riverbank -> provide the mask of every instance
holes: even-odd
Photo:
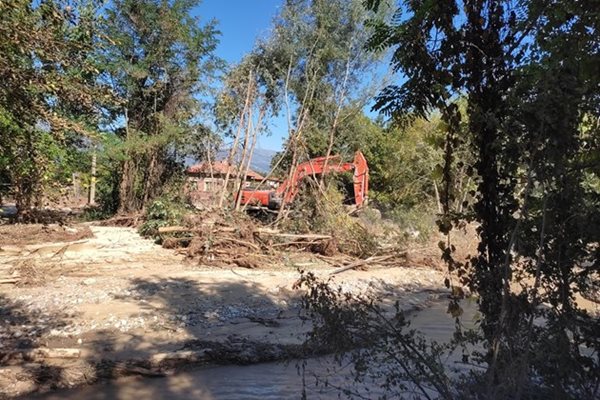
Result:
[[[95,400],[136,400],[142,398],[146,400],[168,399],[173,400],[201,399],[206,400],[264,400],[301,399],[304,389],[308,399],[339,399],[340,392],[335,386],[340,386],[348,390],[355,390],[366,398],[376,398],[385,394],[380,382],[368,381],[359,385],[354,385],[350,367],[341,367],[331,356],[311,357],[307,360],[292,360],[288,362],[269,362],[243,366],[235,365],[205,366],[182,371],[170,376],[155,378],[128,377],[101,384],[33,396],[32,399],[56,400],[74,400],[78,399]],[[420,331],[428,338],[433,338],[441,343],[449,341],[455,331],[454,319],[446,313],[447,301],[438,301],[422,312],[413,313],[411,326]],[[463,318],[467,324],[472,321],[476,308],[472,304],[466,308]],[[316,384],[315,376],[328,379],[328,386]],[[459,361],[461,357],[457,356],[455,360],[448,360],[448,364]],[[296,367],[303,365],[304,372]],[[366,387],[369,393],[363,393]]]
[[[208,267],[191,262],[173,250],[165,249],[141,237],[131,228],[90,226],[93,236],[71,242],[11,245],[2,245],[0,268],[35,275],[39,279],[26,281],[21,285],[0,285],[0,299],[4,323],[0,329],[2,364],[0,368],[0,395],[6,398],[70,387],[130,375],[165,376],[194,366],[227,363],[244,364],[284,359],[296,356],[310,326],[300,312],[299,299],[302,293],[294,288],[302,269],[327,278],[336,269],[310,253],[288,252],[284,260],[277,259],[256,269]],[[332,277],[333,283],[352,293],[371,291],[389,302],[399,300],[405,310],[412,310],[424,307],[444,293],[442,272],[434,268],[389,265],[384,268],[370,268],[366,271],[350,270]]]

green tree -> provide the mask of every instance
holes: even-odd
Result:
[[[478,294],[486,364],[484,398],[519,398],[534,382],[550,387],[558,398],[592,398],[597,395],[598,360],[581,353],[580,344],[598,351],[599,323],[578,307],[575,296],[586,288],[587,276],[598,269],[598,193],[585,188],[585,178],[597,174],[597,164],[582,162],[598,151],[598,126],[586,124],[586,116],[599,114],[598,57],[598,3],[531,1],[466,1],[403,2],[393,21],[375,20],[370,46],[375,49],[393,48],[392,66],[405,74],[406,82],[386,88],[378,97],[376,107],[391,117],[426,116],[433,110],[439,110],[446,125],[442,197],[445,215],[439,222],[441,230],[447,234],[455,222],[467,216],[454,214],[448,205],[457,197],[451,186],[455,163],[455,150],[462,139],[459,127],[464,114],[468,117],[468,141],[474,161],[466,167],[478,184],[473,206],[481,239],[478,254],[465,263],[452,257],[454,246],[448,245],[443,253],[451,273],[458,273],[461,282]],[[466,112],[462,113],[452,100],[460,95],[466,96]],[[543,327],[534,326],[536,316],[547,322]],[[368,6],[376,8],[381,1],[369,0]]]
[[[288,137],[283,154],[275,158],[280,170],[288,170],[299,160],[331,153],[339,142],[337,138],[344,129],[351,129],[347,122],[354,115],[359,115],[369,98],[368,89],[372,89],[365,81],[367,76],[373,73],[381,55],[368,52],[364,47],[367,37],[364,24],[369,16],[359,1],[287,0],[275,20],[273,33],[267,42],[264,53],[273,54],[277,67],[288,123]]]
[[[103,31],[106,39],[100,55],[103,65],[104,79],[122,99],[122,105],[111,110],[113,123],[122,126],[115,131],[122,140],[123,158],[119,191],[119,211],[126,212],[138,210],[159,193],[163,184],[173,172],[178,153],[183,145],[189,146],[189,139],[193,132],[204,132],[204,127],[199,126],[196,118],[201,108],[200,95],[207,93],[208,83],[221,63],[214,55],[218,35],[214,21],[202,26],[197,18],[191,15],[192,9],[198,4],[198,0],[115,0],[104,16]]]
[[[14,1],[0,1],[0,79],[3,83],[0,89],[0,130],[2,137],[0,148],[0,175],[4,176],[16,201],[19,218],[26,218],[32,206],[39,206],[45,188],[64,170],[63,161],[82,137],[92,135],[98,101],[111,97],[94,84],[93,78],[97,72],[89,56],[97,33],[95,26],[94,9],[92,2],[79,2],[75,7],[66,1],[52,1],[36,2],[18,0]]]

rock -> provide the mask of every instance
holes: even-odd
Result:
[[[85,278],[82,283],[87,286],[95,284],[98,281],[94,278]]]

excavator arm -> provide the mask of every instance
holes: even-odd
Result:
[[[368,192],[368,166],[365,158],[361,151],[356,151],[353,163],[342,163],[340,156],[321,157],[315,158],[298,165],[291,179],[284,181],[276,191],[279,196],[283,197],[285,203],[292,202],[298,192],[301,183],[304,178],[310,175],[315,176],[334,172],[341,173],[354,170],[353,182],[355,201],[356,205],[360,207],[366,200]]]
[[[361,151],[356,151],[353,163],[342,163],[339,156],[320,157],[312,159],[298,165],[290,178],[285,180],[275,191],[259,190],[245,190],[241,192],[241,203],[251,205],[260,205],[265,207],[278,209],[283,204],[288,204],[294,199],[298,192],[301,183],[304,178],[310,175],[314,176],[336,172],[340,173],[342,172],[353,171],[353,181],[355,204],[358,207],[365,205],[368,197],[368,167],[366,159]]]

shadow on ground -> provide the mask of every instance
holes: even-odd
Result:
[[[94,338],[83,345],[82,358],[75,360],[41,359],[28,359],[18,354],[21,350],[49,346],[45,339],[53,330],[67,327],[72,314],[41,315],[28,309],[24,303],[11,301],[0,296],[0,315],[5,327],[3,332],[11,341],[3,340],[3,354],[0,367],[20,369],[14,379],[30,383],[21,387],[22,398],[55,399],[68,397],[70,392],[64,388],[82,384],[90,384],[117,378],[128,380],[126,384],[110,383],[89,394],[93,399],[212,398],[208,390],[199,382],[197,374],[191,383],[184,378],[173,379],[163,377],[209,363],[248,364],[301,356],[301,346],[268,343],[243,337],[244,329],[260,329],[268,334],[269,329],[278,327],[283,314],[292,312],[289,306],[277,304],[265,293],[265,289],[250,283],[208,283],[184,278],[150,279],[132,279],[128,296],[114,297],[121,301],[136,304],[145,317],[156,317],[156,323],[143,329],[160,333],[165,339],[151,344],[140,331],[123,333],[107,330],[94,331]],[[66,338],[50,344],[50,347],[77,347],[77,338]],[[130,376],[156,377],[162,381],[160,385],[145,385]],[[183,352],[192,353],[191,359],[171,359],[169,355]],[[233,325],[243,334],[222,335],[213,331],[226,331]],[[205,355],[200,360],[194,353]],[[128,337],[124,343],[122,335]]]

